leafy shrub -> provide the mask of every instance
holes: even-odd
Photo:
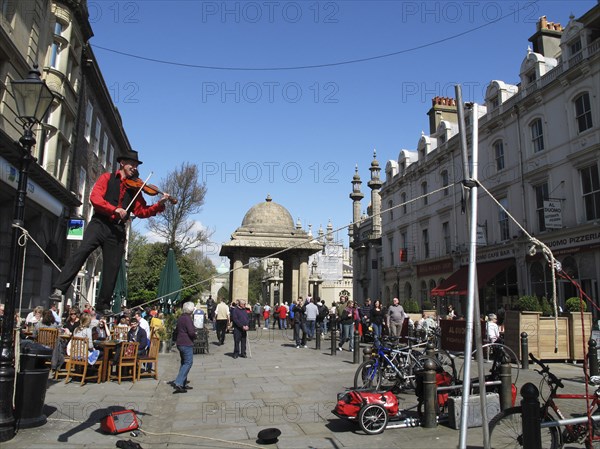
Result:
[[[570,312],[580,312],[581,308],[585,312],[587,309],[587,305],[585,301],[583,301],[580,306],[580,298],[576,297],[571,297],[566,300],[566,309]]]
[[[515,309],[522,311],[529,311],[542,312],[542,308],[540,302],[536,296],[531,296],[527,295],[519,298],[516,305]]]
[[[433,310],[433,303],[431,301],[427,300],[423,302],[423,310]]]
[[[409,299],[404,302],[403,307],[406,313],[416,313],[420,312],[420,308],[418,304],[415,300],[411,299]]]
[[[548,299],[545,296],[541,298],[540,303],[541,309],[543,316],[549,316],[553,315],[554,310]]]

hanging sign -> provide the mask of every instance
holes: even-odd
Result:
[[[546,229],[560,229],[563,227],[562,222],[562,213],[561,204],[559,200],[548,200],[543,202],[544,206],[544,220]]]

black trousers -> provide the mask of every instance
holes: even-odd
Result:
[[[227,320],[216,320],[216,329],[217,337],[218,341],[222,344],[224,343],[226,334],[227,326]]]
[[[103,260],[102,271],[102,283],[96,303],[96,309],[100,310],[110,308],[113,292],[124,251],[126,236],[124,226],[93,216],[86,230],[81,244],[73,256],[69,258],[52,287],[65,293],[90,255],[96,248],[101,247]]]
[[[234,345],[234,355],[239,355],[244,356],[246,355],[247,331],[244,330],[235,326],[233,327]]]

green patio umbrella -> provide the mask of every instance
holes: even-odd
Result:
[[[123,302],[127,296],[127,289],[126,262],[124,258],[123,258],[119,269],[112,297],[113,302],[112,307],[113,313],[120,313],[122,309]]]
[[[160,302],[161,309],[164,311],[168,311],[172,305],[176,304],[181,298],[181,292],[179,291],[182,287],[182,282],[175,258],[175,254],[172,248],[170,248],[167,255],[167,259],[160,276],[157,295],[161,297]]]

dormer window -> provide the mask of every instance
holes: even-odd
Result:
[[[526,74],[527,83],[528,85],[534,83],[536,80],[536,75],[535,70],[532,71]]]
[[[493,109],[497,108],[498,107],[500,103],[499,98],[497,95],[496,97],[492,99],[491,104]]]
[[[445,133],[439,136],[439,140],[440,144],[444,144],[446,141],[446,135]]]

